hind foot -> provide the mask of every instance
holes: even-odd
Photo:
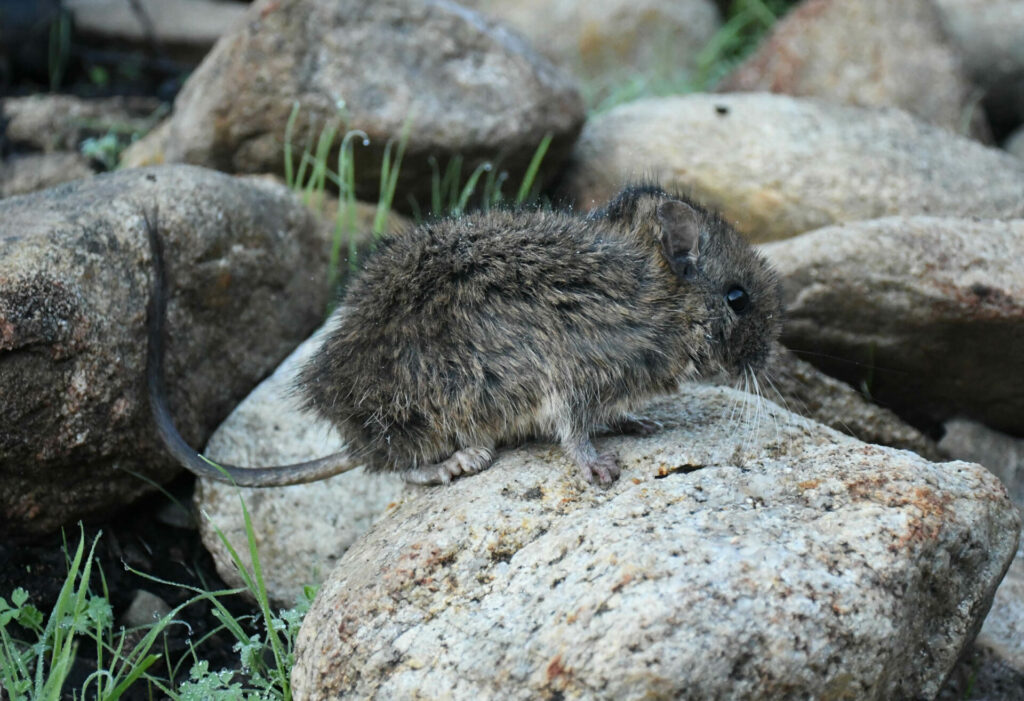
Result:
[[[444,461],[405,472],[402,476],[405,481],[414,484],[425,485],[448,484],[457,476],[474,474],[486,469],[492,464],[494,459],[492,451],[486,448],[465,448],[457,451]]]
[[[619,478],[621,472],[616,453],[610,452],[598,454],[589,437],[579,436],[562,442],[563,449],[566,453],[576,464],[585,480],[591,483],[596,483],[606,486]]]
[[[608,485],[619,478],[621,471],[616,453],[607,452],[596,455],[592,460],[580,461],[578,465],[583,476],[589,483],[598,483],[602,485]]]

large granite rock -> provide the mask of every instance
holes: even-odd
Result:
[[[171,289],[167,323],[168,343],[167,375],[171,404],[183,434],[192,444],[200,446],[242,395],[318,325],[326,306],[326,246],[314,217],[284,187],[261,181],[245,181],[189,165],[124,171],[0,201],[0,422],[0,532],[43,532],[79,518],[108,514],[150,488],[129,470],[162,483],[177,471],[156,440],[145,395],[145,323],[152,271],[143,213],[158,211]]]
[[[933,426],[960,413],[1014,435],[1024,435],[1024,354],[1013,351],[1024,347],[1024,277],[1020,273],[1020,261],[1024,259],[1024,220],[1004,221],[919,217],[895,217],[827,228],[761,247],[781,275],[788,313],[782,339],[786,345],[815,353],[807,358],[826,372],[870,393],[881,404],[891,407],[917,425]]]
[[[502,454],[491,470],[440,488],[410,488],[400,503],[348,550],[322,588],[300,632],[291,682],[297,698],[578,698],[837,698],[882,699],[933,697],[980,625],[1017,546],[1019,519],[1000,482],[980,466],[961,462],[932,464],[908,452],[866,445],[767,404],[750,406],[750,396],[720,388],[691,387],[685,394],[650,406],[650,414],[669,425],[662,434],[645,439],[608,438],[602,447],[618,450],[624,468],[622,478],[605,491],[583,483],[570,463],[549,446],[532,446]]]
[[[315,143],[325,125],[332,120],[368,134],[370,146],[356,148],[356,184],[361,197],[377,197],[380,180],[380,164],[387,140],[399,138],[407,122],[410,126],[408,145],[401,165],[396,206],[408,206],[407,195],[417,196],[425,208],[431,189],[431,174],[461,153],[464,174],[485,162],[498,160],[516,185],[545,134],[554,136],[545,159],[545,174],[558,166],[571,148],[583,118],[582,102],[570,76],[536,53],[523,39],[472,11],[445,0],[261,0],[251,6],[245,22],[222,38],[179,93],[168,127],[154,132],[160,148],[138,147],[151,160],[194,163],[237,173],[283,172],[285,131],[294,103],[301,105],[291,138],[297,164],[305,144]]]
[[[1010,155],[920,121],[896,109],[874,110],[778,95],[754,93],[651,98],[623,105],[589,121],[579,139],[563,189],[582,209],[602,204],[630,179],[657,178],[665,185],[679,187],[723,211],[724,215],[755,241],[780,239],[829,224],[875,218],[898,213],[1007,218],[1024,216],[1024,164]]]
[[[965,133],[974,118],[974,134],[986,135],[983,112],[977,108],[974,90],[956,50],[949,44],[931,0],[862,0],[856,3],[843,0],[805,0],[788,13],[774,28],[758,50],[721,83],[719,91],[767,91],[799,96],[812,96],[855,105],[882,107],[899,107],[926,121],[940,125],[958,133]]]

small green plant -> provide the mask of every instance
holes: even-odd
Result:
[[[8,598],[0,597],[0,686],[10,701],[54,701],[68,697],[115,701],[140,684],[148,685],[151,697],[155,688],[168,698],[184,701],[219,699],[291,699],[289,676],[294,660],[294,640],[316,590],[307,586],[295,608],[273,613],[266,593],[248,511],[244,512],[253,572],[248,572],[235,551],[225,542],[248,585],[244,588],[210,591],[184,586],[194,595],[154,623],[135,629],[115,628],[105,580],[100,571],[101,593],[91,591],[97,534],[86,557],[84,532],[69,562],[67,576],[48,619],[30,601],[29,593],[18,588]],[[170,625],[178,625],[176,618],[185,607],[207,601],[220,625],[190,644],[189,651],[172,664],[166,651],[158,652],[158,645]],[[225,631],[235,639],[234,651],[239,654],[239,669],[210,671],[208,662],[199,658],[196,650],[211,636]],[[85,641],[95,650],[94,670],[79,689],[66,690],[68,675]],[[246,592],[257,601],[258,612],[252,616],[234,617],[224,605],[222,600]],[[180,586],[130,569],[134,573],[163,585]],[[175,680],[190,662],[188,679],[176,684]],[[262,621],[262,632],[252,633],[253,624]],[[272,651],[273,664],[267,664],[267,651]],[[165,676],[157,673],[157,667],[167,671]]]
[[[68,574],[45,625],[41,612],[28,602],[29,594],[20,588],[11,593],[11,603],[0,597],[0,679],[11,701],[31,700],[60,700],[81,639],[90,637],[97,645],[96,671],[88,677],[81,691],[82,696],[112,701],[118,699],[160,656],[150,653],[159,631],[169,620],[157,625],[129,651],[125,651],[126,636],[124,631],[114,635],[112,610],[106,596],[93,594],[89,587],[94,552],[99,536],[94,540],[87,557],[83,558],[85,539],[83,532],[69,565]],[[27,634],[35,636],[35,642],[28,643],[15,636],[12,624],[16,624]]]
[[[81,154],[87,158],[101,163],[106,170],[112,170],[117,167],[121,152],[124,148],[115,134],[109,133],[97,138],[93,137],[87,138],[82,142],[79,149]]]

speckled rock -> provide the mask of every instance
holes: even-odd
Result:
[[[869,401],[860,393],[848,385],[825,374],[809,363],[799,359],[795,353],[780,346],[773,354],[766,372],[767,380],[762,383],[761,390],[764,396],[781,404],[791,411],[824,424],[836,430],[866,442],[910,450],[932,461],[948,459],[949,455],[945,454],[934,441],[902,420],[893,412]],[[978,462],[985,462],[972,457],[954,454],[953,457]]]
[[[199,479],[194,502],[201,515],[199,526],[204,545],[213,556],[218,572],[232,587],[243,584],[228,549],[217,532],[222,533],[247,565],[251,565],[244,518],[239,497],[243,498],[251,518],[268,594],[280,606],[292,605],[306,584],[319,584],[354,540],[359,537],[399,494],[403,482],[392,475],[367,474],[360,468],[320,482],[272,489],[241,489],[222,483]],[[204,454],[215,461],[250,466],[284,464],[317,458],[343,449],[343,443],[327,422],[298,408],[292,388],[297,371],[322,342],[319,332],[296,349],[277,370],[248,396],[212,436]]]
[[[965,133],[974,117],[976,135],[987,134],[983,112],[976,107],[976,96],[958,53],[947,40],[931,0],[859,0],[805,0],[788,13],[774,28],[758,50],[721,83],[719,91],[768,91],[800,96],[813,96],[854,105],[902,108],[925,121],[940,125],[958,133]]]
[[[670,186],[678,186],[719,209],[747,235],[760,241],[784,238],[832,223],[870,219],[898,213],[1005,218],[1024,216],[1024,163],[1003,152],[927,124],[895,109],[875,110],[778,95],[753,93],[650,98],[626,104],[588,121],[576,147],[563,190],[581,209],[602,204],[628,180],[651,176]]]
[[[1011,434],[1024,435],[1024,354],[1010,351],[1024,347],[1024,277],[1020,273],[1020,261],[1024,259],[1024,220],[994,221],[925,217],[894,217],[822,229],[790,240],[762,246],[782,277],[787,314],[783,343],[814,353],[807,360],[856,387],[865,386],[873,398],[915,424],[932,426],[960,413]]]
[[[93,173],[87,160],[77,152],[54,152],[52,153],[34,153],[6,158],[0,162],[0,198],[29,193],[76,179],[91,177]]]
[[[400,171],[396,205],[406,207],[408,194],[428,203],[432,173],[456,154],[463,155],[463,173],[496,159],[517,185],[544,134],[553,135],[541,180],[564,160],[581,126],[584,106],[571,77],[535,52],[521,37],[448,0],[259,0],[250,7],[244,23],[221,38],[178,95],[169,125],[151,138],[161,140],[160,148],[138,147],[151,160],[196,163],[235,173],[283,172],[285,131],[295,101],[302,106],[291,137],[297,162],[304,144],[315,143],[326,123],[343,119],[348,128],[364,130],[371,144],[355,149],[356,186],[362,198],[376,197],[380,188],[380,162],[388,139],[398,139],[410,119],[409,137]]]
[[[974,643],[957,667],[939,696],[939,701],[962,701],[967,698],[977,701],[1013,701],[1024,698],[1024,548],[1022,548],[1008,570],[994,598],[991,610]]]
[[[698,55],[722,24],[718,8],[709,0],[604,0],[597,2],[580,0],[465,0],[462,4],[475,8],[485,15],[507,23],[528,38],[536,48],[557,63],[587,78],[588,86],[597,83],[602,86],[638,75],[658,75],[668,70],[675,72],[694,68]]]
[[[943,701],[962,701],[970,690],[970,698],[985,701],[999,701],[1024,698],[1024,543],[995,594],[992,608],[969,654],[960,666],[959,672],[939,697]],[[957,417],[944,424],[945,433],[939,443],[940,447],[953,457],[982,464],[999,478],[1020,510],[1024,510],[1024,440],[1002,434],[976,422]]]
[[[110,513],[151,488],[129,470],[163,483],[178,471],[156,440],[144,389],[145,321],[152,271],[142,212],[158,209],[170,281],[167,374],[171,405],[184,436],[200,446],[242,395],[316,327],[327,304],[326,249],[314,217],[283,187],[262,181],[244,181],[198,167],[176,166],[118,172],[0,201],[0,411],[0,532],[45,532],[84,517]]]
[[[757,410],[744,394],[721,388],[691,387],[684,394],[651,405],[649,413],[669,425],[663,433],[645,439],[607,438],[602,447],[617,449],[624,467],[622,478],[606,491],[585,484],[555,448],[539,445],[501,454],[491,470],[440,488],[409,488],[406,497],[347,552],[323,586],[300,632],[291,682],[297,699],[368,698],[530,699],[925,698],[933,696],[980,625],[998,583],[1015,552],[1020,522],[1001,484],[981,466],[959,463],[932,464],[909,452],[866,445],[765,403]]]

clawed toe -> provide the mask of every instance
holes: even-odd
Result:
[[[619,478],[621,471],[618,462],[617,456],[613,453],[604,453],[599,455],[593,460],[580,465],[581,471],[585,479],[589,482],[604,485],[608,485]]]
[[[461,475],[475,474],[488,468],[493,463],[493,454],[491,450],[484,448],[470,448],[458,450],[445,460],[439,463],[411,470],[403,474],[405,481],[410,483],[427,485],[442,484],[448,484],[455,478]]]

